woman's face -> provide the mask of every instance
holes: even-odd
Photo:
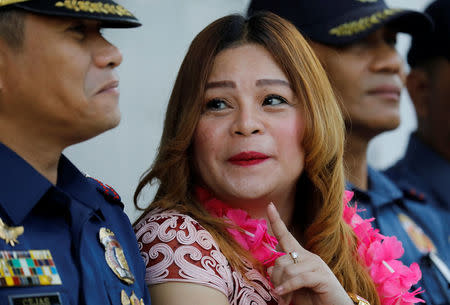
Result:
[[[295,187],[304,167],[304,152],[302,142],[305,127],[303,108],[286,76],[266,49],[256,44],[247,44],[242,46],[227,49],[218,54],[207,82],[203,105],[203,111],[194,134],[194,157],[197,174],[205,186],[218,198],[234,206],[251,201],[255,203],[293,199],[295,195]]]

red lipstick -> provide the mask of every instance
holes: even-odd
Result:
[[[264,154],[259,152],[250,151],[248,152],[242,152],[233,156],[227,160],[234,165],[245,166],[249,166],[258,164],[263,162],[270,158],[270,157]]]

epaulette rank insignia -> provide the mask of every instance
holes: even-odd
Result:
[[[92,177],[88,176],[86,177],[88,178],[95,182],[97,190],[105,197],[105,199],[113,203],[118,203],[122,204],[121,199],[118,193],[110,186]]]
[[[423,202],[426,200],[425,194],[416,190],[415,188],[410,188],[406,189],[403,189],[403,193],[405,198],[416,201]]]

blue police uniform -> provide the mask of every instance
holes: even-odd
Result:
[[[123,297],[131,299],[133,292],[138,303],[130,304],[150,304],[149,293],[144,280],[145,266],[139,253],[135,236],[128,218],[123,212],[123,206],[118,195],[111,188],[83,175],[68,159],[62,156],[59,163],[57,185],[52,184],[12,150],[0,143],[0,167],[2,171],[0,178],[0,219],[10,229],[23,227],[23,234],[17,234],[17,243],[5,240],[5,226],[2,227],[0,243],[0,304],[68,304],[75,305],[124,304]],[[134,281],[126,282],[119,277],[127,273],[134,275]],[[109,235],[109,239],[100,239],[99,232],[102,227]],[[105,258],[106,248],[110,250]],[[34,253],[35,257],[30,257],[30,253]]]
[[[364,218],[376,217],[372,225],[378,228],[383,235],[396,236],[402,243],[405,251],[401,260],[408,266],[415,261],[419,264],[422,272],[422,278],[415,288],[422,287],[426,291],[419,295],[426,303],[435,305],[450,304],[450,292],[448,284],[444,276],[428,256],[421,252],[402,224],[400,215],[405,215],[415,223],[432,242],[436,248],[439,257],[448,267],[450,260],[450,252],[448,236],[448,224],[449,216],[448,211],[438,207],[430,208],[429,203],[423,196],[404,193],[388,178],[383,174],[369,167],[368,171],[369,181],[369,191],[362,191],[348,183],[347,187],[354,192],[353,200],[357,202],[359,208],[365,209],[359,213]]]
[[[450,162],[445,160],[424,143],[413,133],[410,138],[407,150],[403,158],[386,171],[386,175],[398,185],[404,192],[422,193],[426,195],[427,203],[450,212],[450,194],[449,190],[450,184]],[[448,218],[448,223],[450,222],[450,218]],[[449,241],[450,236],[447,234]]]

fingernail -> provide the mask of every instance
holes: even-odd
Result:
[[[281,295],[282,295],[284,291],[284,287],[283,286],[280,286],[276,287],[274,291],[275,291],[276,294]]]

